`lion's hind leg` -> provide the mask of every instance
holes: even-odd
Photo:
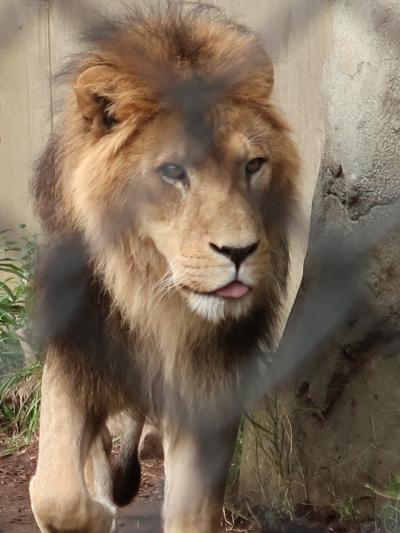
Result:
[[[46,363],[43,374],[39,453],[38,463],[36,473],[30,484],[31,505],[35,518],[42,533],[111,533],[114,517],[110,509],[102,503],[93,499],[87,489],[84,476],[84,466],[94,435],[94,429],[86,411],[78,403],[66,385],[59,370],[57,363],[53,360],[50,364]]]
[[[120,453],[114,458],[112,471],[113,477],[113,500],[119,507],[123,507],[129,504],[136,495],[139,489],[141,477],[141,472],[140,463],[138,457],[138,449],[144,423],[144,418],[138,415],[132,416],[124,412],[121,416],[121,420],[124,427],[124,434],[122,438]]]

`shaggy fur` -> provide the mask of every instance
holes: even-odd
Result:
[[[89,405],[101,410],[119,409],[142,384],[146,392],[161,377],[163,364],[152,352],[163,351],[160,327],[176,329],[174,343],[186,343],[181,378],[191,392],[209,383],[212,378],[225,380],[226,372],[235,371],[239,362],[256,348],[258,340],[266,339],[269,346],[282,291],[286,282],[288,259],[286,236],[289,215],[295,200],[293,179],[297,173],[297,154],[287,134],[287,127],[269,101],[272,87],[272,66],[254,36],[212,10],[183,10],[166,8],[150,13],[140,11],[132,14],[126,22],[95,34],[95,50],[69,70],[73,87],[79,85],[79,76],[94,67],[107,69],[99,77],[89,80],[88,116],[82,116],[74,94],[69,98],[62,121],[64,125],[50,142],[38,165],[34,183],[34,190],[38,212],[49,235],[50,248],[46,255],[39,276],[44,298],[41,316],[47,328],[47,341],[60,347],[55,353],[65,355],[66,370]],[[236,107],[248,108],[257,117],[253,124],[243,124],[253,138],[265,135],[271,152],[272,183],[261,212],[266,230],[277,248],[265,277],[269,282],[261,303],[240,321],[228,319],[214,326],[193,324],[183,301],[174,302],[180,320],[171,325],[162,308],[148,313],[152,287],[165,273],[165,262],[152,243],[135,235],[135,204],[148,201],[139,186],[137,197],[133,186],[130,206],[119,197],[113,207],[112,200],[126,187],[125,160],[146,157],[146,147],[140,143],[140,132],[159,115],[172,112],[182,118],[187,134],[196,137],[195,158],[212,157],[217,150],[216,130]],[[146,351],[146,362],[134,357],[137,350]],[[146,410],[159,411],[155,405],[146,405]],[[136,330],[145,332],[139,342]],[[77,204],[86,202],[79,213]],[[80,189],[83,179],[88,190]],[[171,309],[170,301],[164,311]]]
[[[70,88],[57,131],[39,162],[33,184],[37,210],[48,236],[48,245],[43,251],[37,278],[40,326],[52,358],[60,365],[77,400],[100,419],[127,407],[158,419],[168,417],[176,426],[199,424],[199,415],[221,417],[238,416],[245,396],[245,378],[258,355],[260,344],[270,347],[288,272],[287,232],[291,214],[295,210],[298,157],[285,122],[271,102],[273,75],[272,64],[254,35],[210,8],[168,6],[161,8],[136,10],[124,21],[103,28],[89,35],[90,51],[69,68],[66,79]],[[235,302],[202,295],[229,282],[225,260],[209,248],[210,241],[226,245],[245,246],[254,239],[260,244],[243,272],[254,286],[250,296]],[[165,183],[157,170],[164,163],[178,160],[188,171],[190,183]],[[262,155],[267,161],[264,170],[250,182],[241,173],[246,160]]]

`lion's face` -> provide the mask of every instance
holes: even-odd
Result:
[[[228,315],[239,316],[248,310],[265,282],[271,249],[263,223],[262,210],[271,181],[271,155],[267,143],[268,131],[266,127],[251,131],[248,125],[257,120],[248,112],[236,110],[228,123],[226,113],[220,112],[227,120],[214,126],[213,147],[205,146],[199,141],[190,137],[176,116],[160,116],[144,133],[141,140],[146,156],[140,159],[131,178],[142,191],[141,197],[147,199],[137,208],[136,221],[140,237],[151,241],[168,266],[165,276],[159,280],[155,289],[160,294],[178,291],[193,311],[210,320],[216,321]]]
[[[279,154],[279,137],[270,124],[258,116],[254,110],[244,107],[220,106],[214,114],[212,127],[208,132],[211,138],[205,140],[192,137],[176,113],[162,113],[144,127],[139,137],[128,141],[117,154],[112,154],[112,133],[101,142],[94,145],[84,161],[91,166],[91,173],[84,168],[76,175],[83,177],[76,187],[79,191],[78,199],[84,199],[81,209],[84,214],[95,213],[93,226],[115,225],[120,235],[127,235],[133,247],[132,255],[152,256],[148,267],[157,271],[153,285],[155,301],[179,294],[192,311],[206,319],[215,322],[230,316],[237,318],[249,311],[257,300],[265,296],[266,282],[270,274],[271,255],[276,254],[272,220],[268,219],[273,173]],[[113,157],[113,169],[107,168],[107,157]]]
[[[194,57],[176,57],[176,42],[172,34],[169,53],[155,41],[144,50],[133,33],[128,33],[122,47],[117,39],[103,45],[102,56],[91,57],[83,64],[74,84],[76,98],[70,100],[70,114],[75,121],[65,145],[74,146],[76,160],[71,178],[68,177],[66,203],[71,206],[78,225],[95,248],[99,241],[108,240],[105,256],[112,247],[123,251],[127,263],[151,283],[153,303],[179,296],[194,313],[212,322],[245,315],[258,303],[267,299],[272,279],[280,277],[280,287],[284,284],[287,261],[282,255],[287,223],[287,206],[292,205],[293,180],[298,170],[297,154],[285,123],[269,102],[273,83],[272,65],[254,37],[245,33],[241,35],[225,26],[199,25],[196,19],[189,19],[193,30],[186,35],[198,45],[191,47]],[[125,297],[120,282],[119,301]]]

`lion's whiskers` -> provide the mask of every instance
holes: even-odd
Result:
[[[177,291],[182,284],[186,281],[187,277],[184,270],[174,261],[170,266],[169,270],[156,282],[152,290],[152,294],[151,303],[152,307],[158,304],[167,296],[172,294]]]

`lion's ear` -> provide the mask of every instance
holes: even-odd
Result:
[[[90,125],[92,125],[98,131],[110,129],[119,121],[113,98],[115,90],[115,80],[117,76],[117,72],[110,66],[106,65],[95,65],[87,68],[79,75],[74,86],[77,104],[82,115]]]

